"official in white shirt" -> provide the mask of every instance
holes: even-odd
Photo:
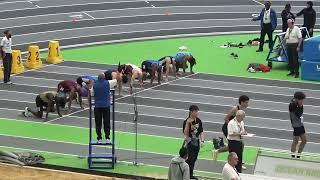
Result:
[[[238,163],[236,166],[237,171],[240,173],[242,172],[242,158],[243,150],[244,146],[242,140],[242,135],[246,135],[247,133],[244,128],[244,125],[243,120],[245,117],[245,112],[242,110],[238,110],[236,114],[236,117],[228,123],[228,137],[227,137],[229,144],[228,143],[229,148],[229,152],[235,152],[237,155],[239,159]]]
[[[288,26],[288,28],[285,35],[284,42],[286,45],[287,52],[289,64],[289,72],[288,76],[294,75],[295,79],[299,77],[299,70],[298,53],[300,50],[300,48],[302,40],[302,34],[299,28],[300,27],[298,27],[294,25],[294,21],[293,19],[289,19],[287,20]]]
[[[0,51],[1,57],[3,61],[4,75],[4,83],[7,84],[12,84],[10,80],[11,71],[12,63],[12,46],[11,31],[9,30],[5,30],[4,32],[5,36],[2,39],[0,45]]]
[[[235,167],[238,163],[238,157],[236,153],[234,152],[230,152],[228,156],[228,161],[224,166],[222,172],[222,180],[241,180],[241,178],[238,172]]]

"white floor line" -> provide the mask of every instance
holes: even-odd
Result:
[[[164,90],[152,89],[151,91],[166,93],[171,94],[179,94],[179,95],[183,94],[193,96],[211,97],[216,98],[230,99],[234,101],[234,104],[238,104],[237,103],[238,98],[226,96],[219,96],[215,95],[201,94],[185,92],[180,92]],[[250,102],[264,102],[277,104],[288,105],[288,103],[282,102],[273,101],[263,100],[256,99],[250,98]],[[309,105],[305,104],[304,107],[319,107],[320,109],[320,106]],[[231,106],[231,104],[228,105]],[[249,109],[251,108],[250,106]],[[144,97],[146,97],[145,95]]]
[[[185,80],[204,81],[202,82],[218,83],[231,84],[250,86],[262,87],[271,88],[275,88],[287,90],[289,88],[287,87],[278,86],[270,85],[253,84],[247,83],[237,82],[227,81],[211,80],[196,78],[189,78]],[[296,90],[309,91],[320,92],[320,88],[319,90],[313,89],[297,88],[292,88],[290,87],[291,90],[295,89]]]
[[[88,16],[94,20],[97,19],[88,13],[83,11],[82,13],[86,14]]]

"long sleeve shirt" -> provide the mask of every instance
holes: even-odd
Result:
[[[297,16],[301,16],[302,15],[304,16],[304,20],[303,27],[312,28],[314,28],[316,20],[316,13],[314,9],[312,8],[305,8],[302,10],[298,13],[297,12]]]

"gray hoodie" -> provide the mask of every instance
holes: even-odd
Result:
[[[168,179],[171,180],[188,180],[190,179],[189,166],[185,161],[186,160],[180,157],[174,157],[171,161],[170,168],[169,166]]]

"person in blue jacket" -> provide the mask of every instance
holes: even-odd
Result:
[[[105,80],[105,74],[101,72],[98,76],[98,80],[94,82],[93,86],[93,90],[92,92],[94,96],[95,102],[94,112],[95,120],[95,127],[97,135],[97,139],[98,143],[102,143],[102,135],[101,130],[103,124],[105,136],[105,142],[103,143],[109,144],[111,143],[110,138],[110,88],[115,88],[113,87],[117,85],[117,81],[116,79],[110,80]]]
[[[277,18],[276,13],[271,7],[271,3],[270,1],[266,1],[265,4],[265,8],[262,9],[259,16],[255,18],[251,19],[254,21],[260,20],[261,30],[260,39],[259,50],[258,48],[257,52],[262,52],[263,50],[263,48],[265,36],[267,33],[269,40],[269,49],[272,49],[273,45],[273,40],[272,35],[277,26]]]

